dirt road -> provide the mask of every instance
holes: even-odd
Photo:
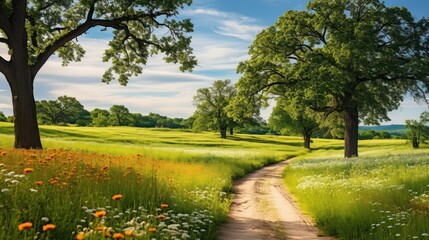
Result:
[[[257,240],[280,239],[300,239],[304,240],[321,239],[326,240],[334,238],[322,237],[318,237],[319,230],[314,227],[309,219],[302,215],[300,211],[296,208],[293,200],[285,190],[281,174],[284,168],[290,160],[263,168],[255,172],[250,174],[236,182],[234,187],[235,195],[230,210],[228,222],[221,226],[218,233],[218,240]]]

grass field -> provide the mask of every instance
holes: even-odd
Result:
[[[231,197],[232,180],[265,165],[294,156],[299,156],[285,172],[286,183],[298,198],[301,205],[326,232],[347,239],[414,239],[425,239],[428,229],[429,162],[426,157],[428,149],[414,150],[403,140],[372,140],[360,141],[360,159],[343,159],[343,142],[339,140],[314,139],[312,152],[303,149],[301,138],[293,137],[242,135],[231,136],[227,139],[220,139],[216,133],[195,133],[188,131],[121,127],[93,128],[40,126],[45,151],[13,150],[13,126],[7,123],[0,123],[0,188],[0,239],[107,239],[114,239],[114,234],[118,237],[145,239],[215,239],[216,225],[225,220]],[[31,228],[20,231],[17,226],[27,222],[33,223]],[[49,230],[49,224],[55,224],[55,229]]]
[[[214,239],[217,224],[225,220],[231,197],[230,190],[233,178],[239,177],[250,171],[280,160],[305,153],[301,146],[301,139],[270,136],[239,135],[223,140],[213,133],[201,133],[197,134],[187,131],[162,129],[114,128],[88,128],[41,126],[42,140],[46,151],[11,149],[13,141],[13,129],[11,124],[0,123],[1,154],[0,159],[1,168],[0,185],[2,198],[0,198],[0,224],[7,227],[0,228],[0,239],[73,239],[82,236],[86,239],[105,239],[103,235],[126,234],[141,239],[164,238],[199,239]],[[30,229],[19,231],[18,225],[30,221],[33,225]],[[55,224],[55,230],[42,231],[45,224]],[[99,219],[95,215],[105,210],[107,215]],[[112,197],[119,194],[123,196],[120,200],[113,200]],[[161,208],[161,204],[168,204],[168,208]]]
[[[384,145],[395,141],[363,141],[363,154],[360,158],[346,159],[331,156],[333,154],[308,156],[304,159],[296,161],[287,168],[284,173],[285,183],[297,198],[302,209],[315,219],[316,224],[330,235],[336,236],[340,239],[372,239],[376,240],[393,239],[429,239],[429,166],[428,149],[412,150],[408,144],[405,150],[401,144],[394,148],[390,146],[383,148]],[[373,147],[365,144],[370,142]]]

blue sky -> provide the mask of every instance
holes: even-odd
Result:
[[[127,106],[131,112],[139,112],[143,114],[154,112],[173,117],[189,117],[194,112],[195,108],[192,103],[192,99],[198,88],[210,86],[215,79],[231,79],[234,83],[240,76],[234,72],[238,63],[248,58],[247,51],[257,33],[271,25],[287,10],[304,10],[307,1],[303,0],[194,0],[193,5],[182,10],[180,16],[191,18],[195,26],[194,30],[192,46],[199,63],[192,73],[181,73],[176,65],[163,63],[161,56],[151,58],[142,75],[131,79],[127,87],[119,86],[116,82],[108,85],[101,83],[100,79],[104,71],[109,65],[101,62],[101,56],[108,42],[109,35],[92,32],[78,39],[87,52],[82,62],[71,64],[67,67],[61,67],[61,61],[53,56],[35,79],[35,94],[36,100],[47,99],[55,99],[59,96],[66,95],[76,97],[89,111],[96,107],[107,109],[114,104],[119,104]],[[411,98],[406,98],[400,108],[390,114],[392,121],[384,124],[403,124],[405,119],[418,118],[421,112],[426,110],[428,106],[416,104]],[[390,6],[406,6],[417,19],[428,15],[429,0],[389,0],[385,3]],[[0,110],[8,115],[12,114],[10,91],[4,78],[0,74]],[[0,55],[5,56],[7,52],[4,45],[0,44]],[[269,108],[262,112],[263,117],[267,119],[272,109]]]

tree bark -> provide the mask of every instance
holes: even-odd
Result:
[[[348,107],[344,112],[344,118],[345,130],[344,141],[345,147],[344,156],[345,158],[356,157],[358,156],[358,123],[359,125],[358,108],[356,107]]]
[[[234,135],[234,131],[233,128],[230,128],[230,135]]]
[[[307,130],[303,130],[302,132],[304,141],[304,148],[309,149],[310,149],[311,140],[311,136],[312,132]]]
[[[15,141],[14,146],[15,148],[38,149],[42,148],[39,132],[37,120],[35,101],[34,99],[32,81],[27,79],[23,76],[20,76],[21,79],[17,80],[18,83],[16,91],[12,91],[12,99],[13,105],[14,121]]]
[[[227,135],[227,133],[226,135],[227,129],[225,128],[221,128],[220,132],[221,134],[221,138],[222,138],[226,139]]]
[[[14,119],[15,144],[14,144],[15,148],[24,148],[28,149],[33,148],[38,149],[42,148],[37,121],[36,108],[33,91],[34,74],[33,74],[29,65],[27,37],[27,33],[25,27],[25,21],[27,1],[13,1],[13,10],[11,24],[11,32],[9,32],[8,38],[12,52],[11,58],[9,62],[9,72],[5,75],[11,89]]]
[[[419,139],[417,137],[413,137],[412,142],[413,148],[419,148]]]

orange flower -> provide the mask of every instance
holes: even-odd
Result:
[[[107,213],[107,212],[103,210],[104,211],[98,211],[95,213],[93,215],[98,218],[105,216]]]
[[[34,169],[32,168],[26,168],[22,171],[25,173],[30,173],[34,171]]]
[[[53,224],[48,224],[43,226],[43,231],[53,230],[57,227]]]
[[[124,231],[125,236],[133,236],[133,230],[129,229],[125,230]]]
[[[164,215],[159,215],[158,218],[162,220],[163,220],[167,217]]]
[[[35,184],[38,186],[42,185],[44,183],[41,181],[35,181]]]
[[[104,231],[105,227],[98,226],[97,228],[96,226],[96,230],[102,232],[100,231]]]
[[[156,232],[156,228],[149,228],[148,231],[152,233],[155,233]]]
[[[110,230],[107,229],[104,233],[105,238],[106,237],[110,237],[111,235],[111,234]]]
[[[84,240],[85,236],[84,232],[80,232],[76,235],[75,239],[76,237],[76,240]]]
[[[120,194],[117,194],[113,196],[112,199],[113,200],[119,200],[124,196]]]
[[[119,233],[114,233],[113,236],[114,239],[124,239],[125,237],[123,234]]]
[[[24,223],[23,223],[18,226],[19,231],[21,231],[27,229],[29,229],[34,225],[30,222],[26,222]]]
[[[161,206],[161,208],[167,208],[170,206],[168,204],[162,203]]]

